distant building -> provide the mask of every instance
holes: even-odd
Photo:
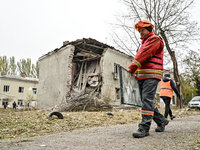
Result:
[[[0,76],[0,108],[3,108],[4,104],[9,105],[11,109],[14,101],[16,102],[17,106],[24,106],[25,102],[29,96],[29,100],[31,97],[32,102],[29,104],[35,107],[37,107],[37,103],[38,97],[37,99],[38,91],[38,85],[39,79],[34,78],[26,77],[22,74],[22,76],[10,75],[8,75]]]
[[[75,96],[83,91],[87,92],[92,91],[100,93],[100,97],[103,97],[108,100],[110,105],[119,106],[124,104],[137,105],[141,105],[140,101],[139,92],[136,81],[127,70],[133,59],[133,57],[113,48],[110,46],[90,38],[88,39],[83,38],[72,42],[63,42],[63,45],[59,48],[46,54],[39,58],[39,62],[40,66],[39,70],[40,74],[39,75],[38,104],[39,109],[47,108],[52,107],[66,101],[66,97],[71,97]]]

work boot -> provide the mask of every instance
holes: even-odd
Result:
[[[166,118],[163,123],[162,122],[160,126],[156,126],[158,127],[154,130],[157,132],[163,132],[165,130],[165,126],[168,125],[169,122]]]
[[[174,116],[172,116],[171,119],[172,120],[176,117]]]
[[[146,131],[142,129],[139,129],[131,135],[135,138],[141,138],[149,135],[149,132]]]

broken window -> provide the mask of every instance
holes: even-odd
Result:
[[[132,74],[130,73],[125,69],[121,67],[120,68],[120,73],[119,71],[120,79],[121,100],[122,104],[126,104],[131,105],[140,106],[142,105],[138,86],[137,81],[134,76],[130,75]]]

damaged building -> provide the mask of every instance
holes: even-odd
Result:
[[[71,42],[65,41],[61,47],[50,52],[46,54],[39,58],[40,72],[39,78],[38,101],[38,106],[40,109],[52,107],[56,105],[60,105],[61,103],[65,103],[68,97],[75,97],[81,93],[88,93],[95,92],[97,98],[104,101],[106,100],[110,105],[115,106],[119,106],[124,104],[131,105],[141,105],[137,83],[134,78],[130,73],[126,70],[132,61],[133,57],[119,51],[108,45],[91,38],[87,39],[84,38],[82,39]]]

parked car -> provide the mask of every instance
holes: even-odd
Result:
[[[194,96],[188,104],[188,107],[191,108],[196,108],[200,109],[200,96],[195,96],[195,98]]]

